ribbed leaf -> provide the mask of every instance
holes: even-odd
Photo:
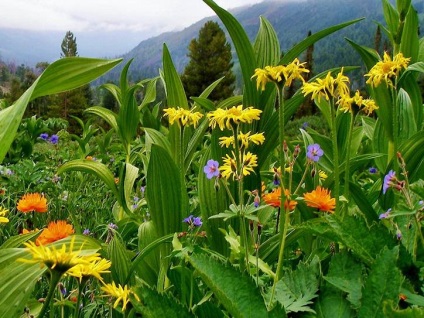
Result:
[[[424,136],[422,132],[419,132],[413,136],[401,145],[399,150],[405,160],[407,166],[406,168],[408,172],[408,178],[411,183],[420,179],[424,179]]]
[[[21,247],[22,244],[36,237],[42,231],[40,230],[36,231],[25,234],[21,234],[14,236],[11,237],[5,242],[0,246],[0,249],[10,248]]]
[[[403,31],[401,35],[400,50],[405,57],[411,57],[411,63],[416,62],[418,57],[419,43],[419,23],[418,16],[416,10],[411,7],[408,8],[403,27]],[[403,8],[406,12],[405,8]]]
[[[254,54],[253,48],[247,35],[240,23],[228,12],[220,7],[212,0],[203,0],[218,16],[225,26],[233,42],[239,61],[242,73],[244,89],[243,88],[244,96],[243,104],[247,106],[259,106],[259,95],[254,83],[251,79],[256,67],[256,58]]]
[[[118,202],[119,200],[121,207],[129,214],[133,214],[130,208],[132,200],[131,196],[133,191],[134,183],[138,177],[138,173],[139,169],[131,164],[129,163],[122,163],[119,180],[118,189],[119,197]],[[120,214],[118,220],[120,220],[125,216],[122,214]]]
[[[100,178],[111,191],[118,201],[119,199],[118,191],[116,187],[114,176],[107,166],[99,162],[90,160],[78,159],[67,162],[60,167],[59,168],[57,173],[60,174],[67,172],[74,171],[80,171],[92,174]]]
[[[139,302],[133,295],[132,298],[132,303],[138,313],[147,318],[187,318],[194,317],[194,315],[188,311],[188,308],[186,308],[179,303],[173,298],[169,296],[165,293],[159,293],[155,290],[151,289],[147,287],[140,287],[135,289],[135,293],[136,293],[140,300]]]
[[[168,107],[180,107],[188,109],[188,103],[186,95],[179,75],[176,70],[174,65],[169,51],[166,45],[164,43],[163,48],[163,69],[165,89],[166,89],[167,103]]]
[[[363,283],[362,273],[364,269],[362,264],[358,263],[351,255],[346,252],[334,255],[331,260],[328,274],[323,278],[328,282],[341,291],[345,292],[348,294],[347,298],[353,306],[355,308],[359,308],[362,293],[361,291]]]
[[[396,264],[399,254],[399,247],[395,247],[391,250],[384,248],[382,252],[377,258],[371,269],[371,271],[367,279],[362,292],[362,304],[358,314],[358,318],[372,318],[385,317],[383,310],[385,300],[386,301],[398,301],[399,293],[403,279],[399,270],[396,266]]]
[[[159,78],[159,76],[148,81],[148,83],[144,93],[144,97],[143,100],[139,106],[138,105],[139,110],[142,110],[144,107],[153,102],[156,100],[156,84]]]
[[[281,52],[278,37],[273,27],[269,21],[265,17],[261,16],[259,30],[255,40],[254,45],[255,54],[257,57],[257,67],[262,68],[266,66],[273,65],[277,65],[279,61],[281,56]]]
[[[410,98],[408,94],[404,89],[400,89],[398,93],[397,104],[399,108],[399,140],[401,143],[409,138],[417,132],[416,120],[415,119],[413,107]]]
[[[369,225],[370,225],[374,222],[378,221],[378,215],[369,201],[363,192],[361,187],[357,184],[353,182],[350,182],[349,188],[350,190],[350,194],[355,203],[359,209],[363,214]]]
[[[225,266],[214,259],[205,255],[196,255],[194,254],[188,257],[188,260],[194,268],[199,276],[214,293],[218,300],[232,316],[237,318],[254,317],[263,318],[269,316],[263,299],[259,290],[251,279],[234,268],[229,266]]]
[[[145,133],[145,137],[146,151],[150,152],[152,143],[162,147],[163,148],[171,155],[171,147],[168,139],[160,132],[154,129],[148,128],[144,128]]]
[[[147,183],[146,192],[146,196],[150,215],[159,236],[164,236],[171,233],[177,232],[182,230],[182,224],[183,218],[187,216],[188,199],[186,189],[180,177],[179,169],[166,150],[158,145],[152,144],[150,158],[146,178]]]
[[[101,106],[94,106],[89,108],[88,108],[84,111],[87,113],[94,114],[100,117],[104,120],[118,133],[117,115],[112,111],[108,109]]]
[[[395,41],[396,40],[396,36],[399,26],[399,15],[395,8],[394,8],[388,0],[383,0],[382,2],[383,8],[383,12],[384,16],[389,32],[389,37],[392,43],[394,42],[399,43],[400,43],[400,38]]]
[[[118,235],[115,235],[109,244],[107,249],[110,261],[111,261],[112,265],[110,270],[114,281],[122,285],[125,283],[129,283],[125,281],[129,275],[131,264],[131,260],[129,254],[124,245],[121,239]]]

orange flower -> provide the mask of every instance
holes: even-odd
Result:
[[[17,207],[18,211],[26,213],[34,211],[39,212],[47,212],[47,201],[43,194],[37,193],[29,193],[24,195],[23,196],[19,201],[17,205]]]
[[[36,245],[45,245],[56,241],[66,237],[74,233],[74,230],[72,225],[67,223],[66,221],[60,220],[55,222],[50,222],[47,228],[45,228],[37,239],[36,241]]]
[[[24,228],[23,230],[22,228],[22,232],[21,234],[23,235],[35,232],[37,232],[40,230],[37,228],[33,230],[29,230]]]
[[[310,207],[317,208],[318,210],[330,213],[334,213],[335,205],[335,198],[331,198],[331,193],[332,192],[327,189],[323,188],[320,187],[322,186],[317,186],[316,190],[314,190],[310,192],[304,194],[304,199],[306,203],[306,205]]]
[[[275,188],[272,192],[265,194],[262,195],[262,198],[265,202],[267,204],[274,207],[280,207],[281,187]],[[293,211],[295,208],[297,204],[297,202],[293,200],[286,200],[284,206],[285,210],[289,211]],[[285,189],[285,194],[286,198],[289,198],[290,196],[288,189]]]

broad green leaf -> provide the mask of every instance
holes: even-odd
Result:
[[[265,17],[261,16],[260,19],[260,24],[258,33],[254,42],[254,50],[257,57],[257,67],[262,68],[266,66],[272,66],[277,65],[279,61],[281,56],[281,52],[278,37],[273,27],[269,21]]]
[[[146,197],[150,215],[159,236],[164,236],[171,233],[182,231],[182,222],[188,213],[188,199],[186,190],[183,181],[181,180],[179,170],[167,151],[162,147],[152,144],[149,163],[146,178]]]
[[[362,302],[361,307],[358,313],[358,317],[360,318],[385,317],[383,309],[385,301],[391,301],[398,302],[399,293],[403,278],[399,270],[396,265],[399,254],[399,247],[394,247],[391,251],[387,247],[382,250],[381,254],[377,257],[375,262],[372,267],[364,286],[362,293]]]
[[[122,286],[126,283],[126,278],[129,277],[129,273],[131,265],[130,253],[126,249],[122,240],[118,235],[115,235],[110,242],[107,248],[108,255],[110,260],[112,264],[111,268],[110,268],[112,276],[114,282],[121,284]]]
[[[404,12],[407,12],[403,26],[402,33],[397,36],[401,36],[400,43],[400,52],[402,52],[405,57],[411,57],[411,63],[415,63],[417,61],[419,50],[419,22],[417,13],[414,8],[410,7],[407,11],[405,10]]]
[[[254,83],[251,79],[254,73],[256,66],[256,59],[251,42],[243,28],[237,20],[228,12],[220,7],[212,0],[203,0],[218,16],[225,26],[233,42],[239,60],[242,73],[244,89],[243,90],[243,105],[250,106],[259,107],[259,95]]]
[[[14,236],[11,237],[3,243],[0,247],[0,249],[10,248],[21,247],[22,244],[36,237],[40,234],[41,230],[37,231],[36,231],[25,234],[21,234]]]
[[[117,188],[115,182],[114,176],[107,166],[99,162],[90,160],[78,159],[67,162],[61,166],[59,168],[57,173],[60,174],[67,172],[76,171],[80,171],[92,174],[100,178],[111,191],[115,197],[119,200],[119,196]]]
[[[130,208],[132,200],[131,196],[133,192],[134,184],[138,177],[138,173],[139,169],[131,164],[129,163],[122,163],[121,168],[118,186],[119,200],[121,207],[130,215],[132,214],[132,210]],[[121,213],[119,216],[118,220],[123,220],[121,219],[125,216]]]
[[[231,266],[226,266],[206,255],[196,255],[187,256],[187,259],[207,286],[213,291],[216,297],[226,309],[230,315],[236,318],[249,317],[256,317],[260,318],[267,317],[268,313],[263,299],[259,290],[249,276],[243,274]]]
[[[165,138],[167,137],[160,132],[154,129],[150,128],[142,128],[145,132],[145,144],[146,150],[149,154],[151,150],[151,146],[154,144],[162,147],[163,148],[171,155],[171,147],[168,139]]]
[[[144,93],[144,97],[142,102],[141,103],[138,107],[138,108],[140,111],[149,104],[155,101],[156,99],[156,84],[159,78],[159,76],[148,81],[148,83]]]
[[[187,146],[185,155],[184,160],[184,165],[185,171],[188,171],[193,160],[195,154],[204,139],[206,133],[209,127],[209,122],[207,119],[203,119],[205,120],[201,121],[197,128],[195,129]]]
[[[345,252],[334,255],[331,260],[328,273],[324,278],[328,282],[341,291],[348,293],[347,299],[355,309],[360,308],[361,292],[363,281],[362,275],[364,270],[363,265],[358,262],[349,254],[345,250]]]
[[[356,205],[363,214],[368,224],[369,225],[370,225],[374,222],[378,222],[378,215],[369,201],[362,189],[359,185],[351,181],[349,187],[350,191],[350,195]]]
[[[395,8],[392,5],[388,0],[383,0],[382,2],[383,8],[383,12],[384,16],[389,32],[389,37],[393,45],[393,43],[395,43],[399,44],[401,39],[397,37],[397,33],[399,26],[399,15]]]
[[[405,90],[401,88],[398,93],[397,104],[399,108],[398,116],[399,126],[399,140],[401,144],[403,141],[408,139],[417,132],[417,127],[412,104],[411,100],[408,94]]]
[[[164,43],[163,48],[163,70],[165,90],[166,90],[167,104],[168,107],[181,107],[187,109],[189,107],[186,95],[179,75],[176,70],[174,65],[169,51],[166,45]]]
[[[351,307],[350,303],[346,299],[345,293],[341,292],[327,284],[322,284],[320,287],[320,293],[318,299],[314,308],[316,312],[316,315],[306,315],[305,318],[328,318],[332,317],[343,318],[352,318],[356,317],[356,313]]]
[[[406,168],[408,172],[408,178],[411,183],[420,179],[424,179],[424,137],[422,132],[419,132],[413,136],[402,144],[399,150],[403,157],[406,163]]]
[[[94,106],[89,108],[88,108],[84,111],[87,113],[94,114],[100,117],[106,121],[116,132],[118,131],[117,116],[114,112],[108,109],[101,106]]]

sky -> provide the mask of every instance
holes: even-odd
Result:
[[[213,11],[201,0],[70,0],[1,0],[0,21],[0,28],[25,29],[23,30],[64,31],[71,30],[75,32],[97,31],[101,30],[108,31],[129,31],[138,33],[151,32],[155,35],[169,31],[177,31],[189,26],[205,17],[214,15]],[[262,2],[264,0],[214,0],[218,5],[227,10],[233,8]]]

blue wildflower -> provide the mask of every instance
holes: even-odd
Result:
[[[319,144],[312,144],[307,147],[307,158],[311,160],[316,162],[322,157],[324,153]]]
[[[39,138],[43,139],[43,140],[47,141],[49,136],[47,133],[44,133],[40,134]]]
[[[49,138],[49,142],[53,144],[57,144],[59,140],[59,139],[58,135],[55,134],[53,135]]]
[[[216,161],[212,159],[209,159],[207,163],[203,170],[206,175],[206,176],[208,179],[212,179],[214,177],[218,177],[220,173],[219,170],[219,163]]]
[[[383,194],[385,194],[389,187],[393,185],[393,182],[396,178],[395,173],[396,175],[395,171],[391,170],[390,170],[386,176],[385,174],[383,185]]]

